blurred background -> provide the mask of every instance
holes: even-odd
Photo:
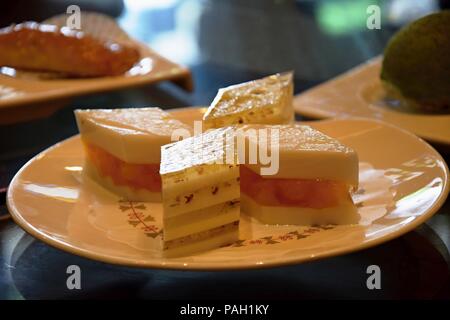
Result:
[[[157,51],[175,61],[195,68],[205,64],[212,67],[234,68],[239,70],[261,74],[271,73],[294,68],[297,78],[314,81],[325,80],[353,66],[356,61],[365,61],[376,53],[380,53],[392,30],[410,21],[430,13],[449,6],[450,0],[248,0],[244,1],[232,0],[53,0],[18,0],[3,2],[0,17],[0,27],[28,20],[41,21],[54,15],[64,13],[69,5],[76,4],[84,11],[92,11],[101,12],[116,18],[120,25],[132,36],[148,44]],[[381,8],[382,26],[381,30],[369,30],[366,26],[366,8],[370,5],[377,5]]]

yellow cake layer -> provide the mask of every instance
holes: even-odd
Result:
[[[191,192],[203,189],[211,189],[211,193],[216,187],[221,191],[230,184],[233,186],[237,184],[239,185],[239,165],[203,165],[201,166],[197,166],[183,170],[174,174],[163,174],[161,175],[163,183],[165,197],[169,203],[173,203],[173,200],[178,196],[186,195]]]
[[[163,181],[163,187],[164,199],[163,204],[165,217],[171,217],[181,215],[187,212],[195,211],[204,208],[236,199],[240,197],[240,187],[239,182],[235,177],[233,179],[198,189],[196,189],[196,185],[186,185],[186,190],[175,195],[170,196],[166,195]]]
[[[234,139],[234,129],[229,127],[209,131],[200,135],[161,147],[162,157],[160,171],[162,183],[164,217],[170,217],[211,206],[238,198],[240,193],[239,186],[239,168],[234,144],[229,144],[227,138],[229,134]],[[226,163],[227,154],[230,154],[230,163]]]
[[[163,218],[164,230],[164,240],[166,241],[190,235],[191,234],[201,232],[234,222],[235,221],[239,221],[240,213],[239,199],[234,199],[233,201],[229,201],[200,209],[170,218]]]
[[[239,222],[234,222],[223,226],[194,234],[189,236],[169,241],[163,243],[163,255],[166,257],[176,257],[194,254],[232,244],[238,240],[239,240]]]
[[[294,207],[264,206],[259,204],[245,194],[241,194],[241,207],[243,212],[256,218],[263,223],[274,225],[323,225],[332,224],[341,225],[358,223],[360,217],[354,204],[350,199],[341,203],[340,206],[320,209]]]
[[[164,234],[163,233],[165,255],[175,255],[215,248],[237,240],[240,211],[238,200],[240,196],[239,168],[236,151],[234,144],[229,143],[229,138],[234,139],[234,133],[233,128],[220,128],[161,147],[161,162],[160,171],[162,183],[162,187]]]

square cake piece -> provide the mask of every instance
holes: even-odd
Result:
[[[219,90],[217,95],[205,114],[203,120],[206,128],[216,128],[238,124],[284,124],[293,122],[294,118],[294,112],[292,104],[293,94],[293,72],[280,73],[260,79],[240,84],[230,86]]]
[[[249,164],[247,153],[247,162],[240,167],[241,194],[241,203],[243,211],[257,218],[264,223],[271,224],[315,225],[332,224],[350,224],[358,222],[359,216],[350,195],[350,189],[358,187],[358,157],[355,151],[336,140],[308,126],[294,124],[277,126],[259,125],[248,125],[243,127],[242,131],[249,146],[247,152],[256,148],[261,152],[278,153],[279,157],[274,157],[274,161],[278,161],[274,171],[269,174],[261,174],[266,166],[261,164],[259,160]],[[261,150],[260,139],[251,138],[248,129],[268,131],[267,137],[275,134],[279,137],[277,146],[267,143],[267,150]]]
[[[162,180],[163,216],[163,248],[165,256],[178,256],[215,248],[233,243],[238,240],[238,232],[240,213],[240,194],[239,169],[234,144],[230,143],[229,139],[234,139],[232,127],[211,130],[202,134],[161,147],[162,156],[160,173]]]
[[[139,201],[161,201],[161,181],[159,173],[160,161],[160,150],[161,146],[172,142],[171,136],[175,129],[179,129],[191,131],[189,126],[171,117],[170,114],[158,108],[130,108],[126,109],[108,109],[76,110],[75,114],[82,141],[86,152],[84,171],[91,178],[109,190],[130,200]]]

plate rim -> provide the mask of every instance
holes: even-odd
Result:
[[[174,261],[166,260],[162,262],[154,258],[150,260],[134,260],[129,258],[117,257],[74,246],[66,242],[54,238],[37,229],[23,218],[15,204],[13,197],[13,187],[18,184],[17,180],[19,179],[23,171],[27,169],[36,159],[65,143],[79,138],[79,134],[66,138],[42,151],[26,162],[14,176],[8,188],[6,199],[6,203],[9,211],[14,221],[29,234],[35,238],[51,246],[69,253],[96,261],[130,267],[152,269],[156,269],[204,271],[223,271],[240,270],[261,269],[293,265],[304,263],[351,253],[379,245],[399,237],[413,230],[422,224],[434,215],[442,206],[445,202],[449,193],[449,169],[447,164],[440,154],[437,150],[423,139],[404,129],[383,121],[361,117],[348,117],[350,118],[332,119],[321,120],[320,122],[351,121],[357,121],[374,122],[398,130],[404,134],[416,139],[427,148],[434,152],[443,165],[444,176],[443,187],[438,197],[429,209],[411,222],[401,227],[397,230],[378,238],[373,238],[354,246],[340,247],[324,251],[313,256],[295,257],[284,258],[283,260],[275,260],[262,263],[264,264],[232,262],[225,264],[206,262],[192,262],[185,264],[179,260]],[[170,110],[171,112],[185,110],[190,107],[185,108],[179,108]]]

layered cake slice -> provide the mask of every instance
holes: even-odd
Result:
[[[161,150],[162,156],[160,173],[162,178],[163,218],[163,239],[164,252],[166,256],[177,256],[215,248],[235,242],[238,238],[238,232],[240,213],[239,167],[233,141],[233,129],[228,127],[212,130],[194,137],[164,146]]]
[[[220,89],[217,95],[208,109],[203,118],[206,128],[217,128],[229,125],[240,124],[280,124],[291,123],[294,119],[294,113],[292,104],[293,92],[293,72],[286,72],[288,73],[277,74],[257,80],[235,85]]]
[[[82,141],[84,145],[86,154],[84,170],[87,175],[97,182],[111,191],[130,200],[141,201],[161,201],[161,180],[159,175],[160,157],[160,147],[171,142],[171,134],[177,129],[191,131],[190,127],[173,118],[166,112],[158,108],[130,108],[108,110],[104,109],[86,110],[76,110],[75,114]]]
[[[308,126],[294,124],[278,126],[247,126],[243,128],[249,152],[258,148],[259,154],[267,152],[272,155],[279,153],[277,169],[269,175],[262,174],[264,167],[259,160],[251,163],[247,154],[246,164],[241,166],[240,170],[241,192],[241,203],[243,211],[257,218],[264,223],[271,224],[317,225],[330,224],[350,224],[358,222],[359,218],[349,192],[358,185],[358,156],[353,150],[334,139]],[[261,135],[260,130],[268,131],[267,137],[275,134],[279,137],[277,145],[266,142],[267,150],[262,150]],[[259,139],[249,134],[249,128],[259,132]]]

